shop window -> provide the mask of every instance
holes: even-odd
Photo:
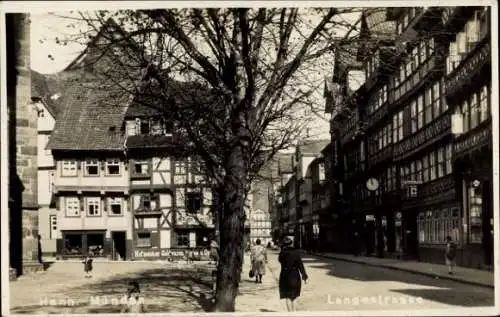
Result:
[[[102,256],[104,252],[103,246],[104,244],[104,234],[102,233],[89,233],[86,235],[87,239],[87,251],[89,255],[94,256]]]
[[[63,160],[61,163],[61,168],[62,166],[61,172],[61,176],[77,176],[77,162],[72,160]]]
[[[66,216],[69,217],[76,217],[80,216],[80,201],[78,197],[65,197],[64,200],[65,200],[65,204]]]
[[[189,247],[189,232],[184,232],[178,232],[177,235],[177,246],[180,247]]]
[[[84,162],[84,168],[85,176],[98,176],[99,174],[99,161],[97,160],[88,160]]]
[[[469,184],[468,189],[468,197],[469,213],[470,243],[481,243],[482,237],[482,198],[480,185],[476,186],[473,184]]]
[[[66,233],[62,236],[64,236],[64,254],[69,255],[74,255],[79,256],[83,255],[83,236],[82,234],[72,233]]]
[[[151,234],[150,232],[138,232],[137,234],[136,247],[152,247]]]

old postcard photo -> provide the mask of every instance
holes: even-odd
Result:
[[[498,8],[496,2],[418,1],[347,1],[288,2],[284,1],[144,2],[6,2],[0,4],[2,30],[1,125],[2,315],[231,313],[260,315],[305,314],[334,315],[497,315],[499,242],[498,57]]]

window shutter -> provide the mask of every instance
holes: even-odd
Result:
[[[82,166],[82,162],[81,161],[77,161],[76,163],[77,167],[77,170],[81,170]]]
[[[80,209],[83,213],[85,211],[85,207],[84,200],[86,200],[82,197],[79,198],[80,205]]]
[[[108,198],[105,197],[101,199],[101,202],[103,206],[103,212],[107,212],[108,210],[108,206],[109,198]]]
[[[55,196],[55,206],[56,210],[60,210],[60,201],[61,197],[57,196]]]

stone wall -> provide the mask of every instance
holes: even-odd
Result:
[[[30,29],[29,14],[7,14],[7,25],[9,37],[8,42],[9,49],[12,53],[8,57],[8,78],[9,138],[9,168],[11,172],[9,186],[9,192],[10,204],[9,209],[11,237],[10,253],[11,259],[11,266],[18,270],[18,274],[22,274],[23,268],[29,262],[38,259],[38,212],[37,189],[37,112],[31,100],[30,43]]]

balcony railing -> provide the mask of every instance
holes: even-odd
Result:
[[[446,95],[450,96],[454,95],[461,90],[464,86],[469,84],[473,79],[481,70],[485,64],[489,62],[491,57],[490,38],[489,36],[485,36],[467,56],[458,66],[455,70],[447,76],[446,85]]]
[[[442,116],[420,131],[413,135],[409,137],[394,145],[394,158],[398,160],[403,159],[407,157],[412,155],[417,152],[422,148],[428,145],[429,143],[437,141],[446,135],[451,134],[451,117],[449,113],[445,112]]]
[[[392,89],[389,94],[389,104],[392,105],[398,104],[399,102],[404,100],[408,96],[412,95],[414,91],[421,87],[422,85],[426,83],[426,78],[434,71],[437,64],[437,58],[434,53],[425,63],[420,66],[418,70],[413,73],[410,78],[407,78],[404,83],[400,84],[399,86]]]
[[[469,132],[462,135],[455,140],[454,147],[454,157],[460,157],[473,150],[481,147],[491,142],[492,141],[491,118],[483,123],[475,129]]]

